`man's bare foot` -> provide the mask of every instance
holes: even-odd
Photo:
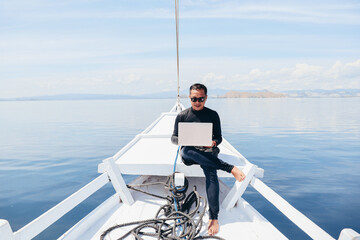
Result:
[[[231,173],[235,178],[236,180],[240,182],[244,180],[246,176],[245,175],[242,171],[235,166],[234,166],[231,172]]]
[[[218,233],[219,229],[219,224],[217,219],[210,219],[208,225],[208,235],[211,236],[212,236]]]

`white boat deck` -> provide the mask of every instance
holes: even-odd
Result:
[[[162,176],[172,174],[174,166],[174,162],[178,146],[171,143],[170,138],[171,137],[175,120],[177,113],[163,113],[157,121],[142,133],[138,135],[126,146],[114,156],[115,163],[119,166],[121,173],[135,175],[158,175]],[[249,162],[224,139],[222,144],[219,145],[220,151],[219,158],[233,165],[238,166],[241,170]],[[194,176],[203,177],[204,175],[201,168],[195,165],[190,167],[183,164],[179,156],[177,163],[177,171],[185,173],[186,176]],[[232,177],[232,175],[222,171],[218,172],[219,177]],[[255,176],[262,176],[264,170],[260,169],[256,169]],[[104,165],[99,165],[99,172],[104,172]]]
[[[153,181],[160,178],[163,182],[167,176],[173,173],[175,158],[177,154],[178,146],[171,143],[171,137],[177,112],[164,113],[151,125],[140,134],[135,137],[131,142],[116,154],[114,155],[113,160],[121,174],[132,174],[146,176],[152,176],[146,181]],[[253,175],[263,176],[263,170],[250,163],[224,139],[222,144],[219,146],[220,152],[219,157],[229,163],[237,166],[247,173],[248,179],[247,183],[243,184],[243,190],[234,188],[233,193],[229,194],[230,190],[225,184],[221,183],[220,203],[223,203],[219,215],[219,221],[221,225],[221,231],[220,236],[226,239],[239,239],[234,236],[242,236],[246,239],[287,239],[279,231],[244,200],[240,196],[245,189]],[[91,238],[94,239],[99,239],[100,235],[107,229],[118,224],[128,222],[154,218],[155,215],[160,206],[165,204],[166,200],[161,200],[133,191],[128,191],[131,196],[128,201],[130,202],[134,201],[132,205],[122,204]],[[198,165],[187,166],[182,163],[180,157],[177,158],[176,171],[183,172],[190,182],[188,191],[192,191],[192,185],[197,185],[198,192],[206,198],[204,173]],[[126,232],[123,230],[116,230],[111,233],[108,239],[116,239]],[[149,191],[165,196],[168,194],[157,187],[151,187]],[[201,235],[207,235],[206,226],[208,219],[207,212],[204,218],[204,224]],[[106,172],[108,163],[99,164],[99,172]],[[223,171],[218,171],[219,177],[232,177],[232,175]],[[229,200],[224,201],[227,195]],[[122,198],[126,198],[126,192]],[[237,196],[235,192],[240,191]],[[234,199],[230,199],[232,195]],[[236,203],[238,205],[233,208]]]
[[[228,211],[221,209],[219,215],[220,231],[217,236],[227,239],[288,239],[244,200],[241,198],[237,206]],[[85,231],[89,234],[82,235],[83,239],[100,239],[100,235],[107,229],[115,225],[123,223],[154,218],[155,215],[159,208],[167,202],[165,200],[160,199],[137,192],[131,191],[135,201],[131,206],[122,204],[102,226],[98,230],[94,235],[92,231]],[[204,184],[205,184],[204,178],[192,177],[187,179],[189,180],[189,187],[188,192],[192,191],[192,186],[196,185],[200,195],[206,197]],[[124,228],[112,231],[105,239],[117,239],[127,232],[131,228]],[[168,195],[165,189],[157,186],[143,188],[147,191],[164,196]],[[221,182],[220,187],[220,200],[224,199],[229,190],[227,186]],[[165,181],[166,177],[156,177],[153,176],[146,179],[146,182],[152,182]],[[207,235],[206,228],[206,224],[208,220],[208,214],[203,217],[204,223],[200,235]],[[142,182],[146,178],[141,178]],[[129,239],[133,239],[131,236]]]
[[[219,221],[221,225],[221,231],[220,236],[226,239],[238,239],[239,235],[247,239],[287,239],[279,231],[244,200],[240,196],[247,186],[254,175],[262,177],[263,170],[250,163],[224,139],[222,144],[219,146],[220,150],[219,158],[229,163],[237,166],[244,171],[247,175],[248,180],[240,186],[234,185],[233,192],[229,194],[230,190],[225,184],[221,183],[220,203],[223,203],[219,215]],[[146,176],[152,176],[146,181],[152,181],[159,178],[164,181],[167,176],[173,173],[175,158],[177,154],[178,146],[172,144],[170,139],[172,134],[174,124],[177,112],[170,112],[168,113],[163,113],[156,121],[130,142],[113,157],[113,161],[121,174],[132,174]],[[131,205],[122,204],[100,228],[93,236],[89,236],[94,232],[88,232],[89,238],[98,239],[105,230],[115,225],[127,222],[136,221],[154,218],[155,215],[160,206],[165,204],[166,201],[149,196],[133,191],[129,191],[129,202],[135,201]],[[192,185],[197,185],[198,191],[202,196],[206,197],[205,188],[205,180],[203,170],[197,165],[187,166],[182,163],[180,157],[177,158],[176,171],[184,173],[190,182],[188,192],[192,190]],[[109,235],[108,239],[117,239],[125,233],[125,230],[115,230]],[[157,187],[151,187],[149,191],[165,196],[168,194]],[[104,161],[99,167],[99,172],[107,172],[109,162]],[[207,235],[206,226],[208,219],[207,212],[204,218],[204,224],[201,235]],[[222,171],[218,171],[219,177],[232,177],[232,175]],[[123,193],[122,199],[127,198],[127,194]]]

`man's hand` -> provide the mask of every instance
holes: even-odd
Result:
[[[212,145],[210,146],[204,146],[207,148],[211,148],[216,147],[216,142],[214,141],[212,141]]]

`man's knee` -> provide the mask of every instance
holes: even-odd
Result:
[[[181,156],[181,159],[184,164],[188,166],[190,166],[194,164],[196,164],[196,162],[190,159],[186,159]]]
[[[180,153],[181,159],[184,164],[188,166],[195,164],[196,164],[196,162],[190,158],[189,151],[192,149],[186,146],[182,148]]]
[[[217,169],[209,167],[203,166],[200,167],[202,168],[207,180],[211,182],[218,182]]]
[[[191,149],[192,151],[191,147],[186,146],[182,148],[180,154],[184,159],[190,159],[191,153]]]

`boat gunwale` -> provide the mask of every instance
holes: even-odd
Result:
[[[22,228],[15,232],[12,232],[10,225],[6,220],[0,220],[0,234],[5,234],[0,237],[6,237],[6,239],[16,240],[20,240],[30,239],[36,236],[47,228],[68,212],[74,207],[78,205],[110,181],[111,181],[110,176],[107,172],[104,172],[73,194]],[[302,230],[311,237],[317,239],[335,239],[327,233],[308,218],[297,210],[273,190],[254,175],[249,180],[249,185],[253,186],[255,190],[263,196],[282,213],[286,216]],[[111,158],[114,160],[123,154],[135,142],[149,133],[152,128],[166,115],[175,115],[177,112],[170,112],[168,113],[163,113],[148,127],[140,134],[139,134],[117,153]],[[354,236],[354,238],[360,238],[360,234],[351,229],[345,228],[340,232],[339,240],[353,239],[348,236]],[[226,145],[230,146],[231,151],[245,161],[246,165],[253,165],[245,158],[228,142],[224,138],[223,143]],[[54,220],[51,212],[55,210],[60,212],[55,214],[58,219]],[[70,202],[76,198],[80,198],[76,204]],[[153,137],[157,135],[148,134],[149,137]],[[63,236],[64,236],[72,229],[71,227]],[[177,110],[176,105],[171,111]],[[105,199],[98,207],[105,203]],[[80,222],[85,219],[86,217],[78,221]],[[87,216],[93,213],[92,210]],[[233,188],[237,187],[235,183]],[[296,211],[300,213],[301,214],[297,214]]]

